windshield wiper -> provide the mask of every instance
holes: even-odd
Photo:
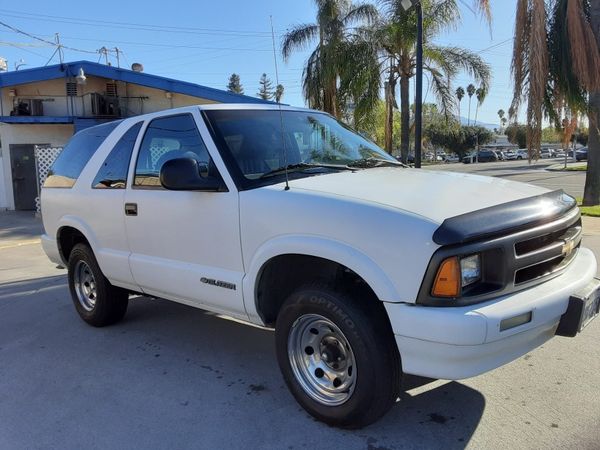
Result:
[[[325,164],[317,163],[296,163],[274,169],[261,175],[260,179],[281,174],[292,171],[319,168],[323,168],[335,170],[354,170],[354,169],[346,165]]]
[[[348,167],[357,168],[364,168],[387,167],[408,167],[408,166],[400,162],[371,157],[357,160],[348,163]]]

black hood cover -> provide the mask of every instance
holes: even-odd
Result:
[[[462,244],[486,238],[509,234],[520,230],[550,222],[564,215],[577,206],[576,200],[561,189],[544,194],[497,205],[446,219],[434,233],[433,240],[437,245],[447,245]]]

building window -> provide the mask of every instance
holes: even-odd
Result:
[[[67,96],[70,96],[74,97],[78,96],[78,86],[76,82],[67,82],[66,85],[66,92]]]

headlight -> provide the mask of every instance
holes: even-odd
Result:
[[[433,284],[431,294],[436,297],[457,297],[461,294],[461,289],[475,283],[481,279],[481,258],[479,254],[475,254],[464,258],[452,257],[445,259],[440,265]]]
[[[461,259],[460,261],[461,275],[461,285],[463,288],[472,284],[480,280],[481,278],[481,258],[479,254],[475,254]]]

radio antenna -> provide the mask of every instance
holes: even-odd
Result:
[[[286,138],[285,134],[283,116],[281,104],[279,101],[277,101],[278,105],[280,120],[280,127],[281,137],[283,145],[284,158],[285,176],[285,190],[290,190],[289,183],[288,164],[286,142]],[[275,40],[275,36],[273,24],[273,18],[270,14],[270,19],[272,39],[273,53],[274,59],[275,73],[277,86],[279,86],[279,79],[277,57]]]

